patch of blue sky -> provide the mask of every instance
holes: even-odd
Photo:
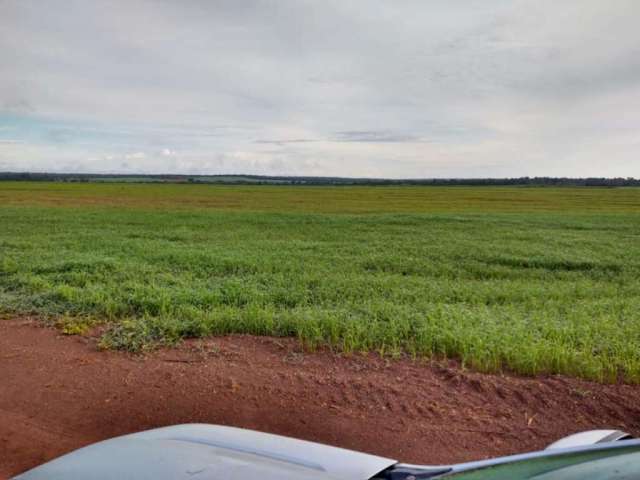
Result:
[[[0,141],[46,146],[85,147],[113,151],[128,151],[132,149],[178,148],[191,148],[205,145],[210,146],[225,138],[236,136],[240,133],[230,126],[217,126],[209,128],[196,128],[185,126],[169,125],[111,124],[83,120],[51,117],[32,114],[22,114],[0,111]]]
[[[126,147],[131,144],[131,132],[103,125],[77,121],[11,113],[0,113],[0,139],[38,145],[74,145],[79,146],[86,145],[115,147],[119,146]]]

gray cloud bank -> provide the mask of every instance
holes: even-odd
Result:
[[[640,3],[633,1],[452,1],[392,0],[262,1],[33,1],[3,0],[0,7],[0,170],[158,173],[235,173],[397,177],[490,177],[532,175],[579,176],[640,176],[637,154],[640,143]]]

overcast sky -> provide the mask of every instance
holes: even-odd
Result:
[[[513,1],[412,0],[142,1],[0,0],[0,171],[23,171],[216,174],[231,173],[380,177],[640,176],[640,2],[635,0]]]

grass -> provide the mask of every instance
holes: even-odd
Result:
[[[66,333],[79,333],[95,322],[106,322],[109,328],[102,341],[107,347],[137,350],[190,337],[234,332],[298,337],[310,346],[329,345],[343,351],[375,350],[387,354],[457,357],[470,367],[487,371],[511,370],[522,374],[561,373],[597,380],[640,382],[640,189],[446,187],[316,187],[0,183],[0,313],[31,313],[53,318]]]
[[[238,212],[242,211],[287,213],[362,214],[405,213],[505,213],[511,212],[640,213],[640,188],[596,188],[574,187],[550,188],[528,187],[449,187],[325,186],[247,186],[168,184],[0,182],[0,205],[115,207],[161,210],[184,210],[211,209]]]

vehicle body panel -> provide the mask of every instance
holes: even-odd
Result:
[[[366,480],[395,463],[394,460],[316,443],[270,434],[230,427],[200,424],[190,424],[157,429],[116,438],[88,446],[45,464],[15,478],[21,480],[51,480],[79,478],[95,480],[129,479],[147,480],[182,479],[211,479],[258,478],[262,480],[296,478],[302,480],[338,479],[351,480]]]
[[[621,440],[631,438],[631,436],[625,432],[618,430],[607,430],[601,429],[599,430],[592,430],[576,433],[562,438],[551,444],[546,447],[547,450],[554,449],[576,447],[574,446],[590,445],[598,443],[603,443]]]
[[[192,424],[162,428],[115,438],[80,449],[18,476],[13,480],[124,480],[235,479],[258,478],[262,480],[329,480],[366,480],[370,479],[393,480],[406,480],[410,478],[455,478],[461,480],[505,480],[551,478],[570,479],[589,471],[589,464],[598,472],[605,472],[611,465],[618,466],[621,473],[639,472],[640,440],[613,441],[547,450],[454,465],[432,466],[401,464],[394,460],[297,439],[231,427],[200,424]],[[592,438],[610,438],[601,432]],[[579,439],[584,442],[590,435],[585,435]],[[563,475],[554,478],[553,471]]]

